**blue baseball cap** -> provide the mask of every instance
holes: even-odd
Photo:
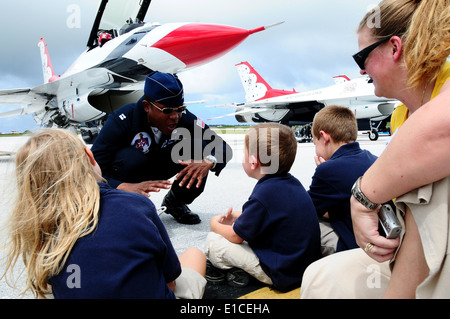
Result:
[[[144,92],[145,95],[154,101],[159,103],[167,107],[178,107],[184,105],[184,95],[183,86],[181,82],[176,75],[168,73],[163,73],[158,71],[154,71],[147,76],[145,81]]]

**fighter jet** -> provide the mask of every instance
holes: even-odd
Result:
[[[380,98],[374,95],[374,86],[368,77],[355,78],[351,80],[346,76],[336,76],[334,85],[324,88],[302,92],[273,89],[248,62],[243,62],[236,65],[242,83],[246,94],[246,103],[235,103],[223,105],[210,105],[214,107],[235,107],[237,112],[213,118],[219,118],[227,116],[235,116],[236,120],[241,123],[278,122],[291,126],[298,125],[310,125],[316,113],[325,106],[334,104],[346,106],[352,110],[357,118],[359,130],[368,130],[370,140],[378,140],[378,131],[382,122],[390,116],[395,108],[400,102],[392,99]]]
[[[176,73],[204,64],[220,57],[236,47],[250,35],[267,29],[263,27],[250,30],[225,25],[194,23],[169,23],[161,25],[142,22],[152,0],[102,0],[88,40],[86,49],[66,72],[60,76],[55,74],[44,38],[37,43],[40,49],[45,84],[33,88],[4,90],[0,90],[0,105],[21,105],[22,107],[12,111],[0,113],[0,117],[28,114],[33,114],[35,120],[43,126],[49,127],[76,128],[82,123],[88,123],[91,129],[85,127],[91,138],[107,114],[128,103],[137,101],[142,95],[143,85],[146,76],[154,70],[163,72]]]

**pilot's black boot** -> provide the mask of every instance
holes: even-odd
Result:
[[[167,208],[165,212],[173,216],[178,223],[185,224],[197,224],[201,222],[201,220],[197,214],[191,212],[191,211],[186,204],[176,198],[174,193],[170,190],[166,196],[165,196],[161,205]]]

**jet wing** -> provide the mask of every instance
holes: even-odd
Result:
[[[250,115],[253,117],[256,116],[264,118],[267,120],[276,122],[281,121],[283,117],[291,111],[295,109],[295,113],[301,115],[309,120],[312,116],[324,106],[321,102],[315,100],[308,96],[303,97],[298,97],[294,99],[290,99],[285,97],[278,99],[262,100],[244,103],[237,103],[217,105],[212,105],[209,107],[219,107],[236,108],[236,112],[212,118],[211,120],[229,116],[235,116],[244,117]]]
[[[104,68],[93,68],[65,77],[60,77],[58,80],[44,84],[31,89],[20,89],[0,90],[0,105],[12,105],[23,106],[20,108],[0,113],[0,118],[5,117],[35,113],[43,110],[47,104],[59,94],[63,96],[67,96],[72,93],[78,96],[96,91],[97,94],[103,90],[109,90],[126,92],[142,90],[142,83],[136,81],[122,76],[112,72]]]
[[[240,109],[239,111],[232,113],[219,116],[208,119],[209,120],[213,120],[231,116],[242,115],[249,115],[263,112],[268,111],[274,110],[270,108],[246,108],[244,109]],[[232,105],[225,106],[227,105],[216,105],[211,107],[236,107],[236,105],[232,106]]]
[[[254,101],[256,102],[238,103],[219,104],[213,105],[209,105],[205,107],[213,107],[234,108],[239,108],[243,107],[247,108],[251,108],[255,110],[255,112],[258,112],[266,108],[272,109],[277,107],[275,106],[281,106],[283,109],[283,106],[287,106],[293,103],[297,103],[299,101]],[[304,102],[308,102],[311,100],[308,100]]]
[[[33,100],[33,99],[30,95],[30,93],[31,89],[12,89],[10,90],[0,90],[0,104],[7,105],[23,105],[30,104]]]
[[[28,114],[28,113],[25,107],[21,107],[23,108],[16,109],[11,111],[0,113],[0,118],[9,117],[13,116],[24,115]]]
[[[15,105],[23,107],[11,111],[1,112],[0,114],[0,118],[12,116],[29,114],[37,112],[43,109],[47,103],[51,100],[52,96],[35,92],[31,89],[12,89],[10,90],[0,90],[0,105]]]
[[[144,20],[145,17],[151,2],[151,0],[102,0],[88,40],[87,46],[91,49],[98,45],[98,36],[103,32],[108,32],[113,38],[127,31],[128,30],[121,27],[127,24],[127,26],[132,28],[133,24],[140,23]]]
[[[140,83],[135,80],[117,74],[105,68],[91,68],[72,75],[59,77],[56,81],[41,85],[31,90],[33,91],[49,95],[61,95],[66,96],[70,94],[64,94],[64,91],[72,92],[76,95],[80,95],[91,92],[97,89],[115,89],[119,90],[126,86],[128,86],[127,90],[134,90],[131,88],[137,88],[141,86]]]

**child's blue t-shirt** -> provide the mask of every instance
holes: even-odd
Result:
[[[242,214],[235,222],[233,228],[236,233],[247,242],[259,259],[262,269],[272,280],[274,288],[284,292],[300,286],[303,274],[307,266],[321,257],[320,242],[320,231],[317,214],[311,199],[298,179],[289,174],[284,175],[266,175],[258,181],[248,201],[244,204]]]
[[[318,216],[321,217],[328,212],[330,224],[339,237],[336,252],[360,247],[356,244],[356,240],[353,231],[350,206],[351,188],[358,177],[362,176],[371,165],[376,161],[377,157],[368,151],[361,149],[358,142],[354,142],[343,145],[333,154],[329,160],[321,164],[317,167],[308,192],[315,206]]]
[[[77,240],[61,272],[49,280],[55,298],[99,298],[103,299],[122,298],[129,298],[172,299],[176,297],[166,283],[175,280],[181,273],[180,263],[171,243],[165,228],[158,216],[154,205],[149,199],[142,195],[114,189],[105,184],[100,184],[101,199],[98,226],[92,233]]]

